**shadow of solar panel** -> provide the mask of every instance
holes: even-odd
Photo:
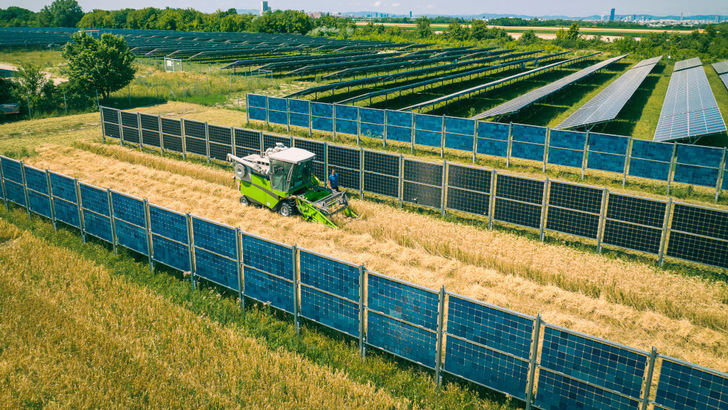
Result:
[[[534,319],[507,312],[450,295],[449,299],[447,333],[500,351],[505,352],[526,360],[530,357],[531,343]]]
[[[266,110],[262,108],[248,107],[247,114],[248,112],[248,118],[252,120],[265,121],[266,121],[267,117],[267,110]]]
[[[709,168],[687,165],[676,164],[674,170],[673,179],[675,182],[679,182],[702,186],[713,187],[717,185],[720,170],[716,168]]]
[[[52,192],[54,197],[63,199],[72,203],[77,204],[76,189],[76,183],[72,178],[57,174],[51,173],[50,175]],[[3,176],[6,177],[5,171],[3,168]],[[4,164],[6,160],[3,157],[2,163]]]
[[[48,176],[46,172],[26,165],[25,166],[26,185],[28,189],[44,194],[48,195]]]
[[[415,144],[433,147],[440,147],[441,144],[442,134],[441,132],[433,132],[429,131],[415,130]]]
[[[192,153],[197,154],[203,156],[207,156],[207,152],[206,141],[203,139],[194,138],[189,136],[185,138],[185,145],[187,153]]]
[[[333,118],[333,105],[329,104],[315,102],[311,102],[311,108],[313,116],[321,117],[325,117],[331,119]]]
[[[610,193],[608,199],[608,206],[606,212],[606,217],[612,219],[644,225],[661,228],[663,225],[667,204],[664,202]]]
[[[542,352],[540,359],[540,365],[546,368],[600,387],[615,391],[634,398],[639,398],[641,393],[643,381],[649,354],[625,349],[621,347],[587,338],[577,334],[563,330],[555,329],[547,326],[544,331]]]
[[[458,134],[446,133],[445,136],[445,148],[455,149],[464,151],[468,151],[472,152],[473,148],[473,137]]]
[[[293,113],[305,114],[307,117],[310,112],[310,102],[306,100],[301,100],[289,99],[288,102],[289,112]]]
[[[110,218],[99,215],[93,212],[84,212],[84,228],[86,233],[110,243],[113,243],[111,223]],[[126,232],[122,230],[122,234]],[[116,236],[119,236],[118,232]]]
[[[136,113],[124,112],[126,111],[122,111],[120,112],[121,120],[121,125],[125,127],[136,128],[138,129],[139,127],[138,117]]]
[[[276,143],[280,143],[287,147],[292,147],[292,141],[290,137],[280,136],[277,135],[263,134],[263,149],[265,150],[276,147]]]
[[[173,151],[181,153],[184,152],[182,141],[182,138],[180,137],[164,134],[163,133],[163,138],[164,148],[167,150]]]
[[[236,291],[239,290],[236,262],[231,260],[201,249],[196,249],[194,254],[195,258],[195,274],[207,280]]]
[[[439,295],[432,291],[411,286],[369,273],[367,287],[367,305],[370,310],[374,310],[400,320],[432,330],[437,330]]]
[[[616,221],[606,220],[603,237],[603,243],[608,244],[649,253],[658,254],[659,251],[662,233],[660,229],[652,228]]]
[[[358,149],[354,149],[330,145],[328,147],[328,157],[327,157],[329,166],[341,167],[359,170],[361,151]]]
[[[176,242],[153,233],[152,237],[153,255],[153,259],[158,262],[179,270],[185,272],[191,271],[189,264],[189,246]]]
[[[67,201],[59,199],[55,199],[53,202],[56,220],[60,221],[80,229],[78,207],[75,203],[71,203]]]
[[[261,139],[262,137],[260,132],[240,129],[235,128],[233,129],[235,140],[235,146],[240,147],[257,150],[259,153],[261,145]]]
[[[667,181],[668,179],[670,168],[670,163],[658,162],[631,158],[628,175],[657,180]]]
[[[728,212],[717,210],[691,206],[683,204],[675,204],[672,216],[671,230],[686,232],[721,239],[728,240]]]
[[[543,161],[544,156],[545,146],[541,145],[537,145],[528,143],[522,143],[513,141],[511,144],[511,157],[524,159],[536,161]]]
[[[434,368],[435,364],[436,346],[436,334],[384,316],[370,311],[368,315],[367,326],[367,344],[430,368]]]
[[[316,130],[323,131],[333,132],[333,119],[329,118],[315,117],[315,116],[311,118],[311,125],[312,129]]]
[[[359,308],[358,303],[349,302],[345,300],[320,292],[305,286],[301,286],[301,307],[300,312],[301,316],[342,332],[354,337],[359,337]]]
[[[710,238],[706,238],[673,231],[670,235],[667,248],[667,255],[672,257],[721,267],[728,268],[728,242]]]
[[[373,124],[361,122],[360,125],[360,132],[362,136],[366,136],[372,138],[382,138],[384,134],[384,126],[377,124]]]
[[[728,379],[724,376],[712,373],[670,360],[665,358],[663,361],[656,393],[655,403],[666,408],[695,409],[707,409],[714,410],[723,409],[728,406]]]
[[[387,132],[387,139],[397,141],[411,143],[412,139],[412,128],[405,128],[393,126],[388,126],[386,130]]]
[[[79,186],[81,197],[82,208],[106,216],[110,216],[109,207],[109,200],[107,191],[81,183]]]
[[[193,241],[196,248],[201,248],[232,259],[236,259],[236,233],[233,228],[221,225],[197,218],[192,216]]]
[[[243,234],[242,238],[243,248],[243,256],[244,264],[257,269],[263,272],[267,272],[272,274],[289,280],[293,280],[293,263],[292,250],[288,247],[255,237]]]
[[[525,125],[513,124],[512,133],[512,137],[513,141],[517,141],[544,145],[546,141],[546,135],[547,129],[544,127],[529,126]]]
[[[111,192],[114,215],[115,218],[122,220],[141,227],[145,226],[145,213],[144,204],[142,200],[130,197],[116,192]]]
[[[449,117],[445,117],[445,132],[459,134],[469,136],[475,136],[475,121],[473,120],[459,118]]]
[[[288,110],[287,99],[282,98],[268,97],[268,109],[271,110],[283,112],[287,112]]]
[[[579,381],[546,371],[539,372],[537,392],[534,404],[539,408],[546,409],[615,409],[638,408],[639,400],[630,399],[598,388]]]
[[[492,172],[489,170],[449,164],[448,167],[448,186],[461,188],[486,193],[490,193],[490,188]]]
[[[704,167],[719,168],[722,160],[723,152],[722,148],[705,147],[701,146],[677,144],[676,147],[676,162],[682,164],[701,166]]]
[[[155,115],[151,115],[139,113],[140,120],[140,124],[142,129],[152,131],[159,131],[159,117]]]
[[[105,122],[104,121],[103,126],[104,135],[107,137],[119,139],[121,135],[120,128],[117,124],[112,124]]]
[[[399,198],[399,182],[398,178],[365,172],[364,177],[364,191],[396,198]]]
[[[339,120],[358,121],[358,107],[345,105],[336,105],[336,113],[337,122]]]
[[[599,219],[599,215],[592,215],[581,212],[565,209],[550,207],[547,214],[546,229],[588,238],[596,239],[598,234]]]
[[[360,108],[359,111],[360,121],[363,123],[377,124],[384,125],[385,123],[385,119],[384,110],[371,109],[365,108]]]
[[[415,126],[416,130],[437,132],[438,134],[442,132],[443,122],[443,118],[439,116],[435,116],[422,114],[415,114],[414,116]]]
[[[541,205],[537,206],[503,199],[496,197],[494,211],[494,219],[501,221],[523,226],[536,228],[540,228],[541,210]]]
[[[294,301],[293,296],[294,288],[292,283],[278,277],[270,275],[256,269],[245,266],[244,271],[244,295],[265,304],[269,304],[274,307],[293,314]]]
[[[528,376],[529,363],[455,338],[449,338],[446,345],[446,351],[444,367],[445,371],[520,399],[525,400]]]
[[[227,161],[227,154],[232,153],[232,146],[213,143],[211,142],[209,145],[209,151],[211,159],[216,159],[222,161]]]
[[[118,113],[119,111],[115,109],[103,107],[102,106],[101,111],[102,111],[103,121],[108,123],[117,124],[119,123]]]
[[[231,139],[231,134],[232,130],[228,127],[223,127],[212,125],[208,125],[208,137],[210,142],[215,142],[219,144],[230,145],[232,144]]]
[[[310,116],[301,114],[291,113],[290,112],[289,117],[290,125],[295,126],[306,128],[309,128],[310,124]]]
[[[25,196],[25,190],[23,185],[19,184],[6,180],[5,183],[6,199],[19,205],[23,207],[27,206],[26,205]]]
[[[139,130],[135,128],[122,127],[122,132],[124,141],[134,143],[139,143],[140,139]]]
[[[562,149],[550,147],[548,151],[547,162],[551,164],[572,167],[577,168],[581,168],[583,163],[583,151],[578,151]]]
[[[198,138],[205,140],[205,123],[203,122],[196,121],[185,119],[183,119],[184,125],[185,135]]]
[[[406,159],[404,161],[403,176],[405,180],[429,185],[440,186],[442,185],[442,179],[443,165]]]
[[[360,271],[359,267],[326,258],[316,254],[301,250],[300,253],[300,279],[301,283],[348,299],[358,303],[359,297],[360,275]]]
[[[153,233],[173,240],[184,244],[188,244],[187,223],[185,215],[166,210],[150,204],[149,208],[150,224],[150,228]]]
[[[28,191],[28,199],[29,209],[33,212],[43,216],[50,219],[52,216],[50,200],[49,196],[39,193],[32,191]]]
[[[606,154],[590,151],[588,155],[587,166],[588,169],[592,169],[620,173],[624,172],[626,157],[621,155]]]
[[[506,175],[498,174],[496,181],[496,196],[498,197],[537,204],[541,204],[543,200],[544,181],[521,178]]]
[[[589,152],[598,152],[608,154],[626,155],[629,147],[630,138],[621,136],[593,133],[589,133]]]
[[[257,107],[266,108],[266,102],[267,98],[266,96],[260,95],[248,94],[248,106],[251,107]]]
[[[447,196],[447,208],[475,214],[478,215],[489,216],[489,203],[490,195],[477,192],[466,191],[453,187],[448,187]]]
[[[288,113],[284,112],[269,110],[268,113],[268,121],[271,123],[286,125],[288,124]]]
[[[631,157],[636,158],[647,159],[655,161],[667,162],[671,162],[674,144],[668,143],[664,143],[642,140],[633,140],[632,146]]]
[[[148,255],[148,242],[146,229],[140,227],[115,218],[115,228],[118,244],[145,255]]]
[[[394,111],[390,110],[386,110],[386,119],[387,125],[402,127],[407,127],[405,128],[411,129],[413,125],[413,114],[408,112]]]
[[[149,146],[160,147],[160,135],[158,132],[146,130],[142,130],[142,143]]]
[[[181,137],[182,133],[181,132],[181,121],[175,119],[161,118],[162,131],[164,134],[168,134],[173,136],[177,136]]]
[[[549,205],[579,210],[596,214],[600,214],[602,198],[604,192],[602,189],[556,182],[551,182],[550,186]]]

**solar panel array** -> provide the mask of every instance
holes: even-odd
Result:
[[[536,102],[541,99],[558,91],[565,87],[590,75],[625,57],[626,54],[600,62],[549,84],[484,112],[470,118],[476,120],[499,116],[514,113]]]
[[[697,67],[703,65],[698,57],[694,57],[689,59],[676,62],[673,69],[673,73],[676,72],[683,70]]]
[[[713,66],[716,72],[717,73],[727,89],[728,87],[728,60],[720,62],[714,63]]]
[[[726,131],[726,126],[718,107],[702,66],[698,65],[690,68],[684,68],[674,71],[671,77],[667,92],[653,140],[658,141],[671,141],[686,138],[717,133]],[[696,60],[691,59],[676,63],[676,67],[690,67],[687,63]]]
[[[609,121],[613,120],[617,116],[624,106],[662,57],[662,56],[644,60],[640,62],[617,79],[608,86],[597,95],[557,126],[556,129],[565,129],[577,127]]]

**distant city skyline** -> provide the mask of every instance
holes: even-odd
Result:
[[[303,2],[296,0],[269,0],[269,6],[273,9],[294,9],[309,12],[370,12],[409,15],[410,10],[414,16],[423,15],[457,15],[500,14],[539,16],[557,16],[584,17],[594,15],[609,15],[611,8],[615,8],[617,15],[649,14],[657,16],[728,15],[728,0],[703,0],[693,3],[687,3],[683,0],[621,0],[601,2],[601,6],[579,0],[562,0],[547,2],[540,0],[523,0],[511,3],[498,1],[472,2],[455,2],[443,0],[310,0]],[[260,0],[222,0],[215,2],[199,0],[127,0],[122,3],[109,0],[77,0],[84,11],[88,12],[94,9],[115,10],[122,8],[142,9],[146,7],[169,8],[191,8],[208,13],[231,8],[256,10],[260,10]],[[51,0],[0,0],[0,8],[15,6],[38,11],[44,6],[50,4]]]

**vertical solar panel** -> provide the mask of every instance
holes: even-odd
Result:
[[[721,267],[728,267],[728,212],[720,210],[682,204],[675,204],[673,212],[667,249],[668,256]]]
[[[542,204],[543,199],[544,181],[498,174],[496,181],[496,198],[494,212],[494,219],[501,221],[534,228],[539,228],[541,224]]]
[[[630,138],[613,135],[590,133],[588,151],[587,168],[618,173],[624,173],[627,155]]]
[[[662,362],[656,394],[655,403],[662,408],[718,410],[728,408],[728,375],[721,373],[700,368],[690,364],[665,356],[661,356]]]
[[[690,145],[676,144],[676,162],[673,180],[679,182],[702,186],[714,187],[717,185],[723,154],[723,149]]]
[[[76,189],[76,185],[74,179],[66,176],[51,172],[50,174],[51,184],[51,188],[53,196],[53,203],[56,220],[60,221],[77,228],[81,227],[80,222],[79,209],[77,204]],[[2,161],[5,162],[5,157]]]
[[[20,161],[17,161],[3,156],[1,164],[2,168],[2,174],[5,186],[6,199],[23,207],[27,206],[26,201],[23,174],[23,166]]]
[[[118,110],[110,108],[105,107],[101,107],[102,119],[103,122],[102,127],[103,135],[107,137],[119,139],[121,135],[120,124],[119,126]]]
[[[316,130],[333,132],[333,105],[315,102],[311,102],[312,115],[311,120],[311,127]]]
[[[287,100],[283,98],[268,97],[268,122],[284,125],[288,125],[288,113]]]
[[[185,149],[187,152],[197,154],[203,156],[207,156],[206,128],[204,122],[195,121],[184,119],[183,121],[184,125],[185,141]]]
[[[367,150],[364,150],[364,184],[363,189],[364,191],[397,198],[399,197],[400,156]]]
[[[443,169],[443,165],[405,159],[403,171],[403,187],[402,200],[406,202],[437,208],[441,206],[442,175]]]
[[[539,372],[538,387],[534,404],[538,407],[544,409],[636,409],[640,402],[608,391],[599,389],[589,384],[554,373],[548,372]]]
[[[244,292],[246,296],[290,313],[294,313],[294,288],[293,279],[294,271],[292,250],[288,246],[248,234],[242,234],[244,273]]]
[[[412,143],[412,134],[413,114],[408,112],[386,110],[387,134],[387,140],[392,140],[401,142]]]
[[[48,174],[44,171],[25,165],[26,187],[28,195],[28,206],[32,213],[33,212],[48,218],[52,218],[51,203],[48,188]]]
[[[149,205],[150,228],[152,236],[153,252],[153,260],[182,271],[190,271],[189,258],[189,239],[187,229],[187,219],[185,215],[153,205]]]
[[[161,118],[162,132],[162,138],[165,149],[182,153],[184,149],[182,137],[182,123],[180,120],[164,118]]]
[[[662,201],[651,200],[624,195],[620,195],[609,193],[607,205],[603,242],[609,244],[655,254],[659,253],[665,214],[667,210],[667,204]]]
[[[513,124],[512,131],[511,157],[531,160],[536,161],[543,161],[544,157],[546,137],[546,127],[541,127]]]
[[[508,153],[508,142],[510,131],[510,127],[508,124],[504,124],[492,122],[481,122],[483,121],[477,123],[477,134],[478,138],[477,145],[477,153],[482,154],[500,157],[507,157]]]
[[[489,215],[489,210],[490,187],[492,174],[491,171],[479,168],[448,164],[448,172],[447,201],[447,208],[471,213],[479,215]]]
[[[319,180],[324,181],[327,179],[325,168],[326,154],[326,147],[325,143],[314,141],[312,140],[293,138],[293,146],[306,150],[315,154],[312,165],[312,169],[311,171]]]
[[[335,114],[336,122],[336,133],[343,133],[353,135],[358,135],[359,131],[358,118],[358,112],[359,108],[354,106],[340,105],[336,105],[336,110]]]
[[[449,117],[445,117],[445,148],[453,149],[472,152],[474,144],[476,122],[473,120]]]
[[[361,186],[361,178],[360,165],[361,151],[357,149],[348,148],[340,146],[328,145],[327,159],[330,171],[333,167],[339,175],[340,186],[352,189],[359,190]]]
[[[132,250],[149,256],[148,242],[146,224],[146,213],[144,203],[141,199],[136,198],[112,191],[112,198],[114,223],[116,229],[117,243]]]
[[[290,125],[306,128],[309,128],[310,124],[310,118],[309,114],[310,110],[310,101],[302,100],[288,99],[289,108],[289,117]]]
[[[640,140],[633,140],[629,170],[629,175],[656,180],[668,181],[670,166],[672,160],[673,144],[655,142]]]
[[[546,223],[546,229],[589,238],[597,239],[603,191],[602,189],[559,182],[551,182]]]
[[[435,116],[422,114],[415,114],[415,144],[431,147],[440,147],[442,139],[443,118],[439,116]]]
[[[551,130],[549,138],[548,163],[551,164],[578,168],[582,168],[584,153],[584,149],[586,141],[586,134],[568,131]]]
[[[371,109],[365,108],[359,108],[360,122],[360,132],[362,136],[366,136],[374,138],[383,138],[385,121],[384,120],[384,110]]]

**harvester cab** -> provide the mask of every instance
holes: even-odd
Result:
[[[263,155],[253,154],[240,158],[228,153],[227,160],[233,164],[234,174],[241,194],[240,201],[243,205],[256,204],[278,212],[284,216],[290,216],[297,212],[301,214],[304,219],[336,227],[329,217],[340,212],[348,216],[357,217],[349,207],[348,198],[345,192],[334,191],[322,186],[319,181],[311,172],[314,153],[295,147],[288,148],[279,143],[273,148],[269,148]]]

